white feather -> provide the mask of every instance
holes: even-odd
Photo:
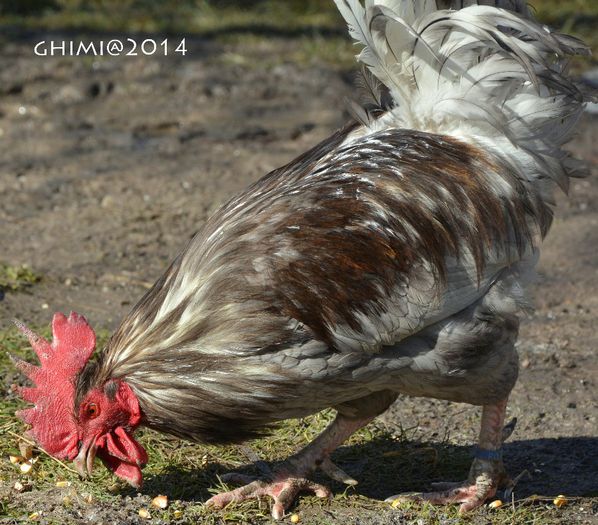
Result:
[[[389,90],[394,102],[393,109],[352,134],[348,141],[391,127],[400,127],[451,135],[484,148],[515,169],[521,179],[547,202],[551,202],[554,183],[566,190],[569,176],[578,175],[579,168],[562,149],[583,109],[583,95],[565,75],[568,54],[588,52],[584,45],[575,39],[558,35],[530,19],[525,3],[518,0],[483,1],[512,9],[516,12],[485,5],[472,5],[460,10],[436,10],[436,3],[429,0],[418,2],[410,0],[366,0],[364,8],[358,0],[334,0],[348,24],[350,33],[364,48],[357,57]]]

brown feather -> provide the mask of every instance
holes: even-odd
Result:
[[[243,440],[285,413],[280,404],[289,403],[301,407],[299,383],[310,384],[306,377],[285,371],[275,363],[286,350],[320,342],[328,353],[338,352],[331,329],[341,325],[360,330],[359,313],[375,316],[384,312],[385,301],[425,263],[433,270],[439,291],[445,284],[447,259],[471,252],[479,273],[483,271],[485,258],[490,252],[529,248],[537,226],[544,231],[550,212],[515,175],[476,148],[452,138],[409,130],[392,129],[342,144],[356,127],[351,125],[287,165],[267,175],[217,211],[168,270],[125,319],[110,342],[93,375],[97,384],[113,377],[125,378],[137,395],[149,426],[184,437],[206,441]],[[256,370],[254,361],[260,355],[269,356],[269,363]],[[497,179],[509,190],[509,198],[495,189]]]

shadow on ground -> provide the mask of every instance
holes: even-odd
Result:
[[[445,445],[434,443],[398,442],[389,438],[378,438],[364,444],[340,447],[333,456],[336,464],[360,482],[355,488],[349,488],[318,475],[314,478],[329,485],[335,494],[348,490],[369,498],[380,499],[402,492],[428,490],[433,481],[454,481],[466,478],[471,458],[472,447]],[[525,470],[530,475],[523,475],[514,491],[517,499],[533,495],[551,496],[562,493],[572,497],[596,496],[598,492],[598,483],[596,479],[596,468],[598,464],[598,437],[571,437],[567,438],[541,439],[516,441],[506,444],[504,452],[506,468],[513,478]],[[181,500],[191,502],[205,501],[212,495],[207,487],[217,485],[218,477],[231,470],[217,463],[210,463],[197,470],[184,470],[175,464],[163,474],[148,478],[141,492],[148,495],[163,493]],[[234,470],[249,475],[261,475],[251,463]],[[270,468],[275,469],[278,463],[271,463]]]

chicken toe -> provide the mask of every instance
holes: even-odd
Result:
[[[472,481],[471,474],[469,479],[463,482],[445,482],[433,484],[434,492],[401,494],[385,499],[389,502],[416,501],[427,502],[440,505],[460,503],[459,513],[463,513],[478,507],[496,494],[498,487],[504,477],[504,471],[502,467],[502,462],[482,460],[476,458],[472,466],[471,472],[478,472],[477,476]]]
[[[273,499],[272,515],[274,519],[281,519],[300,492],[311,492],[319,497],[328,497],[332,494],[327,487],[307,479],[308,475],[319,468],[332,478],[354,486],[357,482],[344,472],[330,460],[329,455],[353,433],[373,419],[373,415],[362,418],[349,418],[339,413],[334,421],[313,441],[300,451],[288,459],[272,474],[265,473],[269,479],[265,480],[237,473],[231,473],[223,476],[223,480],[232,482],[243,483],[241,487],[212,497],[205,504],[217,508],[222,508],[230,503],[267,496]]]
[[[447,482],[433,483],[433,492],[400,494],[387,498],[386,502],[423,501],[435,504],[451,504],[460,503],[459,513],[463,513],[481,506],[487,500],[495,495],[499,487],[505,485],[508,480],[502,461],[502,444],[514,430],[516,420],[511,421],[508,425],[503,427],[506,405],[506,400],[494,405],[487,405],[483,407],[481,428],[478,447],[467,480],[462,482]]]
[[[311,492],[319,497],[329,497],[331,493],[328,488],[305,478],[283,477],[276,480],[269,482],[261,480],[255,480],[248,484],[228,492],[225,492],[212,497],[205,504],[217,508],[222,508],[230,503],[242,501],[253,498],[258,498],[266,496],[271,497],[274,501],[272,508],[272,515],[274,519],[281,519],[286,511],[291,505],[300,492]]]

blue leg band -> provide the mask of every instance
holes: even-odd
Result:
[[[503,452],[501,448],[497,450],[492,450],[484,449],[477,447],[474,451],[474,458],[485,460],[489,460],[498,461],[502,460],[503,456]]]

